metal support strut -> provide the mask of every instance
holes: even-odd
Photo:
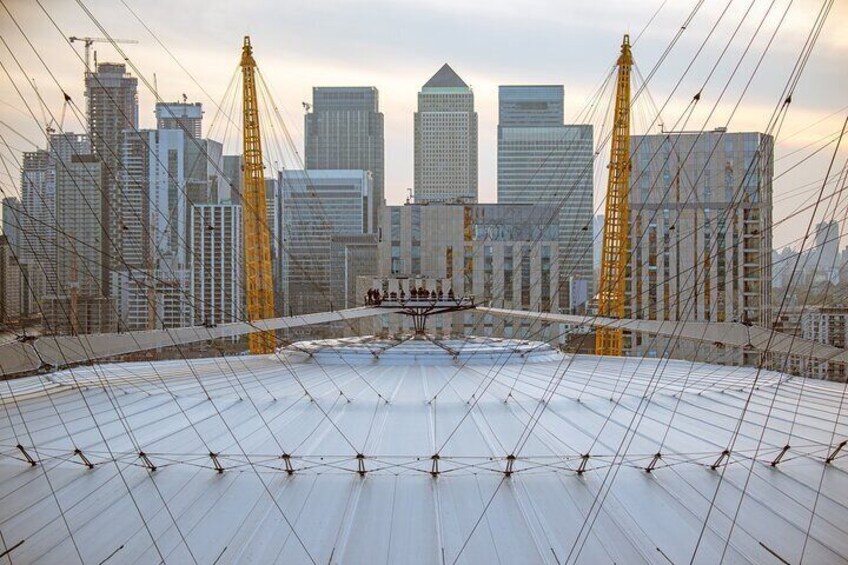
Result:
[[[284,453],[281,457],[281,459],[283,459],[285,465],[285,469],[288,475],[292,475],[294,472],[294,470],[291,463],[291,457],[288,453]]]
[[[587,469],[586,467],[590,456],[588,453],[585,454],[581,456],[582,459],[580,465],[576,471],[578,475],[582,475]]]
[[[155,472],[158,468],[154,465],[145,452],[142,451],[138,453],[140,459],[144,462],[144,466],[150,471]]]
[[[84,465],[90,469],[94,469],[94,464],[90,462],[86,456],[84,455],[80,449],[76,448],[73,453],[78,456],[82,461]]]
[[[431,456],[432,464],[430,473],[432,477],[436,477],[440,474],[439,465],[439,461],[440,457],[438,453]]]
[[[710,467],[713,470],[715,470],[722,465],[726,458],[729,462],[730,451],[727,449],[725,449],[718,458]]]
[[[27,461],[31,466],[36,466],[37,462],[32,458],[21,444],[18,444],[16,447],[23,455]]]
[[[836,446],[834,450],[831,453],[826,460],[826,464],[830,464],[837,456],[844,447],[848,444],[848,440],[844,440]]]
[[[209,455],[213,462],[215,470],[219,473],[223,473],[224,469],[220,463],[218,459],[218,453],[210,452]]]
[[[364,476],[366,474],[366,470],[364,464],[365,455],[360,453],[358,454],[357,454],[356,458],[358,462],[358,467],[357,471],[360,476]]]
[[[506,457],[507,463],[506,468],[504,472],[507,477],[510,477],[513,472],[513,468],[516,457],[514,454],[511,454]]]
[[[629,36],[625,34],[621,48],[621,53],[617,61],[618,73],[616,87],[614,118],[610,150],[609,172],[605,208],[605,216],[598,297],[598,314],[602,317],[623,318],[625,313],[626,271],[629,254],[630,227],[629,222],[630,205],[629,199],[631,163],[630,156],[630,143],[631,69],[633,62]],[[609,355],[621,356],[623,348],[623,329],[601,327],[596,330],[596,354]]]
[[[778,465],[782,459],[789,450],[790,449],[790,445],[788,444],[784,446],[780,452],[770,464],[770,466],[774,467]]]
[[[662,454],[659,452],[657,453],[656,453],[652,460],[649,464],[645,469],[646,472],[650,473],[655,469],[657,464],[662,458]]]

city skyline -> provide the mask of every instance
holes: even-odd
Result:
[[[848,244],[848,35],[848,0],[614,0],[592,3],[574,0],[319,0],[299,6],[283,1],[0,0],[0,405],[0,558],[17,563],[565,563],[848,563]]]
[[[161,99],[173,102],[185,92],[190,100],[202,102],[210,121],[236,61],[235,48],[244,32],[253,35],[260,61],[303,159],[301,102],[308,101],[313,86],[374,86],[379,90],[386,127],[386,197],[389,204],[402,203],[413,183],[413,116],[417,90],[438,66],[448,61],[473,89],[479,120],[479,201],[495,202],[496,186],[497,86],[513,84],[565,84],[565,121],[571,124],[614,59],[622,28],[637,36],[661,5],[658,1],[635,8],[618,2],[616,18],[604,18],[599,8],[572,5],[573,21],[555,17],[544,21],[530,14],[513,29],[509,46],[495,41],[495,30],[517,15],[507,3],[486,4],[485,16],[475,20],[473,38],[459,33],[459,26],[481,5],[466,1],[449,14],[446,3],[437,3],[421,16],[425,22],[437,17],[444,25],[438,30],[414,20],[417,11],[411,3],[381,4],[376,24],[364,30],[354,25],[342,28],[342,22],[361,22],[361,17],[343,3],[327,3],[319,33],[307,34],[314,8],[279,20],[285,33],[254,24],[238,30],[223,27],[228,22],[228,8],[205,12],[203,29],[221,31],[210,40],[160,3],[145,5],[143,20],[209,94],[209,98],[197,87],[123,6],[111,11],[95,1],[90,8],[114,37],[138,39],[139,44],[121,46],[151,84],[155,73]],[[838,93],[848,88],[848,72],[832,71],[848,51],[848,42],[837,31],[848,15],[845,6],[836,5],[776,142],[776,174],[781,174],[781,157],[838,131],[842,103]],[[784,61],[796,58],[817,4],[805,1],[790,10],[756,81],[729,125],[728,131],[761,131],[779,99],[779,90],[789,71]],[[82,64],[37,7],[14,1],[8,5],[32,40],[52,47],[42,52],[62,86],[82,109]],[[665,6],[633,47],[637,63],[647,75],[691,7]],[[825,151],[775,181],[775,195],[789,194],[775,202],[776,221],[805,200],[792,189],[817,181],[828,160]],[[5,94],[0,100],[0,119],[37,144],[43,136],[4,76]],[[667,126],[679,116],[719,54],[709,47],[663,113]],[[19,55],[54,115],[59,115],[63,98],[34,56],[24,51]],[[58,6],[51,11],[66,35],[101,35],[78,7]],[[650,83],[653,96],[660,106],[688,61],[669,61]],[[692,53],[707,32],[703,23],[716,18],[715,6],[705,7],[680,40]],[[155,127],[154,98],[148,87],[139,82],[140,128]],[[709,120],[699,111],[690,118],[693,129],[709,129],[723,125],[732,108],[729,98]],[[761,15],[755,8],[745,21],[726,62],[738,58]],[[776,227],[775,246],[780,247],[801,236],[793,226],[805,223],[803,214],[797,223]],[[728,36],[743,14],[733,7],[718,30]],[[108,44],[95,44],[101,62],[121,60]],[[730,71],[726,63],[704,93],[715,94]],[[27,142],[8,130],[5,135],[14,148],[31,150]],[[0,30],[11,41],[23,40],[6,18]],[[749,64],[763,47],[768,35],[764,31],[752,47]],[[21,88],[29,88],[11,63],[8,68]],[[78,131],[70,111],[64,125],[68,131]],[[201,9],[201,4],[187,4],[189,16]],[[249,22],[254,5],[238,18]],[[408,35],[397,31],[415,21]],[[604,191],[598,190],[594,201],[597,209]],[[3,188],[9,196],[17,178]],[[203,64],[204,58],[213,58],[222,64]],[[833,89],[818,88],[826,79]],[[737,80],[734,95],[744,86]],[[593,48],[579,49],[581,41]],[[770,16],[766,27],[776,24]],[[31,109],[40,116],[37,103]]]

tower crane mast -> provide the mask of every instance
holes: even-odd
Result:
[[[91,46],[96,42],[107,43],[138,44],[138,41],[129,39],[114,39],[94,37],[82,37],[72,36],[67,39],[72,43],[78,41],[82,41],[84,45],[85,57],[85,71],[87,76],[91,72],[90,59]],[[96,53],[95,55],[95,64],[96,62]]]
[[[625,313],[626,273],[629,251],[629,198],[631,165],[630,152],[630,138],[631,70],[633,63],[629,35],[625,35],[617,62],[618,72],[615,95],[613,130],[611,142],[608,184],[605,208],[605,214],[598,299],[598,316],[623,319]],[[599,328],[596,334],[596,354],[620,356],[623,350],[623,331],[619,329]]]
[[[245,36],[240,64],[243,78],[243,172],[242,195],[246,296],[248,321],[256,321],[274,317],[274,303],[271,270],[270,238],[267,222],[263,163],[255,76],[256,67],[249,36]],[[258,354],[274,352],[275,338],[273,331],[259,331],[249,335],[250,353]]]

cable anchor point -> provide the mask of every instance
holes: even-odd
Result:
[[[591,454],[587,453],[581,456],[581,462],[576,472],[580,477],[587,469],[587,464]]]
[[[144,451],[140,451],[138,455],[143,462],[145,467],[151,472],[156,472],[157,468],[152,462]]]
[[[209,455],[213,463],[215,470],[220,474],[224,472],[224,469],[220,463],[218,457],[219,453],[210,452]]]
[[[729,449],[725,449],[719,456],[717,459],[710,467],[711,470],[715,470],[724,464],[726,458],[729,462],[730,453],[731,453]]]
[[[648,466],[644,469],[647,473],[651,473],[656,467],[657,463],[662,459],[662,455],[659,451],[658,453],[656,453],[651,461]]]
[[[16,447],[23,455],[28,463],[32,466],[36,466],[37,465],[37,461],[32,458],[26,450],[21,444],[17,444]]]
[[[514,454],[509,454],[506,458],[507,464],[504,473],[508,477],[512,476],[513,471],[514,463],[517,458]]]
[[[94,464],[85,456],[79,448],[75,448],[74,453],[74,455],[76,455],[80,458],[84,465],[90,469],[94,469]]]
[[[287,453],[283,453],[281,458],[284,462],[285,470],[288,475],[292,475],[294,472],[291,462],[291,456]]]

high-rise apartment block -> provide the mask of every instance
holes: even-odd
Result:
[[[121,243],[123,251],[123,266],[112,273],[120,316],[120,326],[127,329],[162,328],[190,325],[193,319],[190,282],[192,205],[218,204],[219,192],[227,183],[220,175],[222,163],[222,147],[220,143],[196,137],[201,128],[202,110],[200,103],[157,104],[158,130],[125,130],[122,135],[121,157],[122,161],[119,200],[125,231]]]
[[[314,87],[311,111],[305,118],[305,166],[307,170],[331,169],[342,170],[366,170],[372,174],[374,196],[373,215],[368,218],[368,231],[374,232],[380,208],[385,205],[384,119],[379,109],[379,93],[375,87]]]
[[[474,96],[472,90],[454,71],[449,65],[445,64],[422,88],[418,95],[418,109],[414,117],[414,196],[417,203],[455,201],[476,202],[478,195],[478,119],[474,107]]]
[[[193,205],[191,232],[192,261],[191,276],[191,287],[194,300],[194,323],[198,325],[220,324],[244,319],[244,291],[242,253],[243,249],[241,206],[230,204]]]
[[[818,307],[812,306],[803,308],[800,322],[802,338],[844,349],[848,343],[848,308],[843,306],[833,307]],[[800,374],[807,377],[845,382],[848,376],[844,363],[815,361],[805,357],[806,356],[792,356],[800,367]]]
[[[631,137],[632,166],[630,194],[631,215],[630,276],[627,282],[627,316],[642,319],[731,322],[747,322],[767,327],[771,325],[772,207],[773,139],[761,133],[728,133],[723,128],[711,132],[667,133]],[[710,360],[731,363],[752,363],[757,361],[753,353],[731,351],[632,335],[629,350],[636,355],[678,356],[701,359],[711,354]]]
[[[48,296],[45,312],[46,326],[55,333],[90,333],[106,332],[114,330],[115,306],[109,293],[111,274],[110,265],[114,257],[120,255],[121,249],[112,241],[103,219],[106,214],[107,200],[105,189],[108,173],[99,157],[91,155],[72,155],[70,161],[56,169],[56,217],[57,241],[56,272],[57,278],[56,293]]]
[[[358,170],[283,171],[284,244],[286,251],[283,257],[283,290],[287,314],[299,314],[327,311],[332,308],[331,273],[331,245],[333,235],[360,235],[368,232],[368,218],[373,217],[373,180],[370,172]]]
[[[10,248],[10,252],[16,255],[21,254],[21,231],[22,213],[21,202],[17,197],[11,196],[3,197],[2,204],[2,219],[3,233]]]
[[[109,270],[118,271],[122,269],[120,253],[126,225],[120,205],[120,181],[122,172],[121,147],[121,137],[124,130],[138,129],[138,106],[137,79],[129,75],[124,64],[108,63],[98,63],[95,71],[85,74],[88,128],[93,153],[100,161],[102,169],[103,195],[101,218],[107,231],[105,238],[116,251],[105,256]],[[104,289],[107,297],[117,299],[111,288],[111,283],[107,278]]]
[[[834,220],[820,222],[816,227],[815,244],[814,252],[809,254],[805,268],[808,272],[813,273],[814,281],[819,283],[826,282],[834,284],[838,282],[840,265],[839,260],[840,230],[839,222]]]
[[[559,85],[528,85],[524,86],[500,86],[499,91],[498,159],[498,202],[508,204],[528,203],[548,205],[559,211],[560,263],[560,279],[555,300],[562,312],[584,312],[593,287],[593,129],[591,125],[564,125],[564,106],[563,87]]]
[[[5,197],[2,201],[2,217],[3,233],[0,237],[0,294],[0,322],[10,325],[20,323],[29,316],[33,299],[32,293],[28,291],[27,276],[28,267],[19,260],[21,252],[19,244],[21,236],[20,225],[22,213],[19,199],[12,197]]]
[[[202,136],[202,120],[203,112],[201,102],[190,103],[186,102],[166,103],[161,102],[156,104],[156,108],[157,130],[182,130],[195,139],[200,139]]]

